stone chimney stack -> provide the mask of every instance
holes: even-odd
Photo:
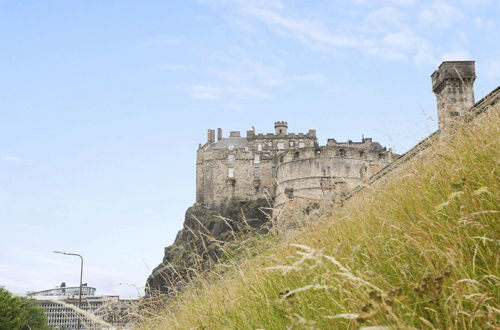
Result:
[[[287,129],[288,127],[287,122],[283,121],[278,121],[274,123],[275,130],[275,134],[278,135],[286,135],[287,133]]]
[[[207,138],[207,142],[210,144],[214,143],[215,141],[215,130],[209,129],[208,128]]]
[[[219,128],[217,130],[217,141],[220,141],[222,138],[222,130],[223,129]]]
[[[466,114],[467,110],[471,108],[475,103],[474,98],[473,85],[476,77],[475,72],[475,61],[445,61],[439,67],[431,76],[433,91],[437,99],[437,104],[439,127],[440,130],[447,128],[454,121],[461,120]]]
[[[253,127],[248,129],[247,128],[246,134],[247,138],[253,138],[255,135],[255,131]]]

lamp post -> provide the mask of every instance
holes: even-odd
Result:
[[[81,303],[82,291],[82,287],[83,267],[83,258],[80,254],[70,253],[59,251],[53,251],[54,253],[66,255],[75,256],[79,257],[81,260],[81,269],[80,276],[79,295],[79,301],[78,306],[81,310]],[[80,316],[78,312],[77,321],[77,325],[78,329],[81,329],[80,324]]]

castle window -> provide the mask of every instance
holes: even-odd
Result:
[[[263,192],[264,194],[268,194],[269,192],[269,188],[266,186],[263,187]]]
[[[249,151],[249,148],[248,147],[244,147],[244,151],[247,152]]]
[[[385,156],[383,153],[379,153],[378,157],[380,158],[378,159],[382,159],[386,157]]]
[[[293,199],[294,197],[294,189],[292,188],[285,188],[285,193],[289,199]]]
[[[305,143],[303,142],[299,142],[299,148],[304,148],[305,147]]]
[[[233,149],[234,151],[234,145],[232,144],[231,143],[228,147],[228,149],[232,151]]]
[[[284,148],[284,143],[282,142],[278,143],[277,146],[278,150],[283,150]]]
[[[255,155],[254,160],[254,164],[259,164],[260,162],[260,155]]]
[[[293,155],[293,159],[298,159],[300,157],[300,153],[299,152],[295,152]]]
[[[290,141],[290,147],[294,147],[295,145],[294,141]]]
[[[365,158],[365,152],[364,151],[360,151],[359,154],[360,158]]]
[[[231,154],[227,156],[227,160],[229,164],[233,164],[235,160],[235,156]]]
[[[254,170],[254,177],[259,178],[261,176],[261,172],[259,167],[255,167]]]
[[[279,129],[279,134],[282,134],[282,129]]]
[[[262,151],[262,144],[258,144],[257,147],[257,151],[260,151],[258,152]]]
[[[272,177],[275,178],[276,178],[277,174],[276,176],[277,173],[276,172],[276,167],[272,167]]]
[[[228,177],[230,178],[234,178],[234,168],[228,168]]]
[[[339,149],[339,156],[343,157],[346,156],[346,151],[343,149]]]

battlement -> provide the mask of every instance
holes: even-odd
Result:
[[[472,83],[476,80],[475,67],[475,61],[444,61],[439,67],[431,76],[433,92],[436,93],[440,93],[444,88],[447,82],[452,81],[459,81],[463,83]]]

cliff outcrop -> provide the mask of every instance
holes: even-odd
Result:
[[[236,240],[244,233],[250,231],[257,231],[262,232],[267,230],[268,217],[266,211],[270,203],[265,199],[259,199],[252,201],[240,201],[234,199],[225,204],[211,207],[197,203],[187,209],[183,227],[178,233],[173,244],[165,248],[163,261],[153,270],[146,283],[146,294],[151,296],[161,294],[171,295],[176,293],[187,283],[202,272],[211,268],[228,249],[234,248]]]

